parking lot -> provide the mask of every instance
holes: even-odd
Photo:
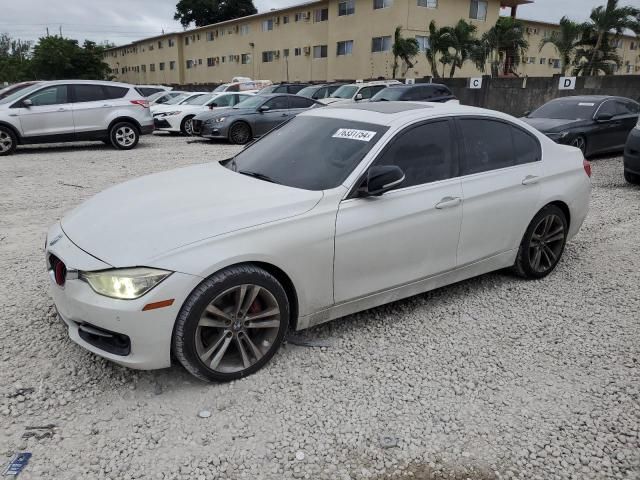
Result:
[[[548,279],[526,282],[504,272],[490,274],[326,324],[294,336],[264,369],[242,381],[210,385],[197,381],[179,366],[156,372],[139,372],[118,367],[89,353],[70,341],[62,323],[56,319],[49,295],[42,249],[48,227],[74,206],[111,185],[152,172],[227,158],[239,147],[184,138],[158,135],[144,137],[136,151],[117,151],[100,143],[28,147],[0,160],[0,265],[4,278],[0,285],[0,421],[0,451],[3,462],[19,449],[34,453],[20,479],[214,479],[303,478],[316,479],[403,478],[407,472],[419,478],[490,479],[498,478],[545,479],[640,479],[640,188],[624,183],[621,156],[592,159],[594,188],[590,213],[579,235],[568,246],[560,265]],[[205,419],[198,416],[204,409],[212,414]]]

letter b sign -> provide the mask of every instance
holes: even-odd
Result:
[[[559,84],[559,90],[574,90],[576,86],[576,77],[560,77]]]

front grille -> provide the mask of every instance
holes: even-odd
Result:
[[[192,119],[192,130],[194,134],[199,134],[201,130],[202,122],[201,120]]]
[[[51,253],[49,256],[49,266],[53,273],[56,284],[60,286],[64,286],[66,282],[67,272],[66,266],[63,261]]]

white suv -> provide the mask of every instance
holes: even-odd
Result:
[[[391,85],[398,85],[402,83],[397,80],[378,80],[380,81],[363,82],[359,82],[352,84],[343,85],[336,90],[332,95],[319,101],[327,105],[349,103],[358,102],[363,100],[367,101],[382,90]]]
[[[134,148],[138,143],[140,135],[152,133],[154,128],[153,121],[148,102],[133,85],[102,81],[80,81],[66,80],[60,81],[42,82],[19,91],[0,100],[0,156],[8,155],[14,152],[17,145],[26,144],[80,141],[102,141],[119,149],[126,150]]]

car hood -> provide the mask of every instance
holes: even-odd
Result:
[[[199,114],[194,118],[197,120],[205,121],[219,116],[223,116],[228,117],[233,116],[237,116],[255,113],[255,110],[246,108],[238,109],[230,107],[219,107],[213,110],[208,110]]]
[[[152,108],[152,113],[155,114],[178,111],[179,112],[188,112],[201,111],[209,108],[201,105],[176,105],[164,106],[164,105],[156,108]]]
[[[524,117],[520,119],[543,133],[550,132],[556,132],[566,130],[566,129],[584,125],[588,123],[588,120],[561,119],[539,118],[532,118]]]
[[[153,266],[153,260],[171,250],[212,237],[299,215],[313,208],[322,198],[323,192],[298,189],[271,183],[236,173],[215,162],[145,176],[112,187],[96,195],[66,215],[61,221],[62,229],[72,242],[95,257],[115,267],[142,266]]]

